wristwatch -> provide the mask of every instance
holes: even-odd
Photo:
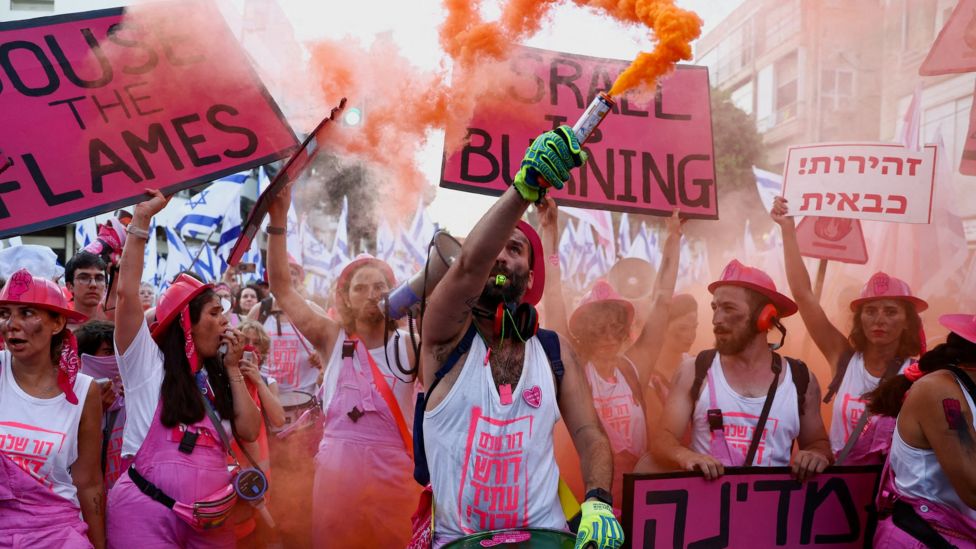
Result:
[[[608,505],[612,507],[613,503],[613,498],[612,494],[608,491],[604,489],[600,488],[596,488],[590,490],[585,494],[584,501],[591,498],[595,498]]]

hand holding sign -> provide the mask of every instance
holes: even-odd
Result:
[[[783,196],[776,196],[774,200],[773,206],[770,212],[770,215],[774,222],[781,226],[783,229],[796,227],[794,218],[789,215],[788,201]]]
[[[171,199],[172,195],[168,197],[163,195],[160,190],[154,188],[146,190],[145,194],[149,195],[149,199],[139,203],[135,208],[135,214],[133,219],[141,219],[147,221],[164,209]],[[141,228],[141,224],[138,226]]]
[[[698,453],[688,449],[684,449],[678,456],[678,465],[682,470],[690,472],[700,471],[707,480],[715,480],[725,473],[724,466],[719,460],[710,455]]]

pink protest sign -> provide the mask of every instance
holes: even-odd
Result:
[[[870,514],[880,476],[880,466],[855,466],[851,467],[832,467],[804,483],[797,482],[790,475],[788,467],[765,468],[761,467],[727,468],[725,475],[714,481],[707,481],[698,473],[674,473],[650,475],[625,475],[623,526],[630,547],[647,549],[697,547],[806,547],[865,548],[865,534],[873,530],[873,518]]]
[[[714,219],[718,217],[711,124],[708,75],[706,67],[679,65],[672,74],[662,79],[658,95],[644,106],[626,97],[615,98],[616,104],[585,145],[589,160],[573,173],[563,189],[551,193],[560,205],[669,216],[676,206],[688,217]],[[629,65],[627,61],[589,57],[524,47],[515,54],[503,81],[499,81],[498,89],[507,90],[503,101],[480,104],[467,128],[466,145],[449,156],[445,155],[440,186],[448,188],[490,195],[502,194],[517,172],[526,148],[538,134],[562,124],[573,125],[598,92],[609,90],[618,74]],[[458,136],[447,136],[448,143]]]
[[[790,202],[790,215],[815,216],[923,224],[930,223],[932,197],[934,190],[936,145],[926,145],[919,152],[897,144],[883,143],[826,143],[790,147],[783,175],[783,196]]]
[[[208,2],[169,2],[147,5],[134,10],[113,9],[0,24],[0,151],[13,162],[0,176],[0,237],[21,234],[87,217],[140,201],[146,188],[158,188],[168,194],[287,156],[298,142],[214,6]]]

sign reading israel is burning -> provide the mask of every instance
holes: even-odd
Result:
[[[668,216],[677,207],[686,217],[716,219],[718,215],[708,78],[706,67],[678,65],[673,73],[661,79],[657,94],[643,105],[628,96],[615,97],[615,106],[584,146],[589,158],[581,168],[573,171],[564,188],[552,193],[558,204]],[[618,74],[628,65],[627,61],[597,58],[522,47],[509,62],[510,77],[498,86],[505,91],[507,105],[480,104],[468,128],[464,147],[444,157],[441,187],[493,195],[501,194],[512,181],[527,146],[540,133],[563,124],[572,126],[597,94],[610,89]]]

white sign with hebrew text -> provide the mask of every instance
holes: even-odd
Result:
[[[783,175],[783,194],[788,201],[791,215],[828,217],[924,224],[930,223],[932,198],[934,189],[936,145],[927,145],[919,151],[906,148],[900,144],[882,143],[826,143],[790,147]]]

